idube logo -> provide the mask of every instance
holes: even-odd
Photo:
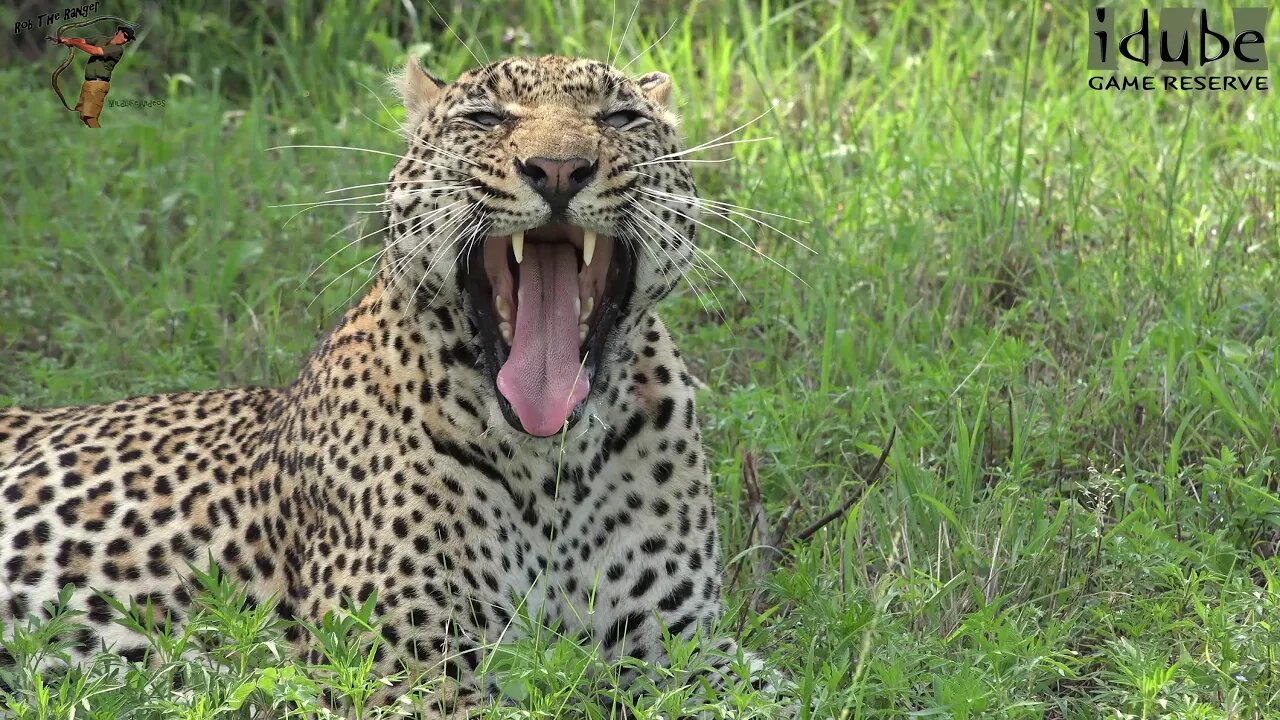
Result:
[[[1117,12],[1111,7],[1095,7],[1090,11],[1088,69],[1092,71],[1107,70],[1115,72],[1112,76],[1090,75],[1089,87],[1099,90],[1270,90],[1265,34],[1270,8],[1234,8],[1232,15],[1233,24],[1229,32],[1220,18],[1212,22],[1208,10],[1192,8],[1166,8],[1159,10],[1159,28],[1152,27],[1151,13],[1147,8],[1129,16],[1136,25],[1131,31],[1116,31]]]

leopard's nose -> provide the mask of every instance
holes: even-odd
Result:
[[[531,157],[523,161],[516,159],[516,169],[521,178],[544,198],[556,213],[562,212],[577,193],[587,186],[595,175],[598,165],[582,157],[562,158]]]

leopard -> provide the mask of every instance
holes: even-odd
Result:
[[[630,76],[603,61],[553,56],[503,58],[442,81],[412,59],[391,78],[404,110],[404,149],[385,183],[383,236],[375,277],[284,387],[250,387],[151,395],[80,407],[0,409],[0,620],[11,626],[72,585],[71,606],[85,615],[72,660],[105,650],[139,662],[148,654],[142,636],[113,620],[113,599],[143,602],[179,625],[192,607],[191,573],[208,558],[259,602],[273,602],[283,618],[315,624],[350,603],[374,602],[380,636],[375,669],[389,677],[438,678],[444,688],[426,717],[455,717],[493,700],[501,689],[479,669],[488,649],[522,637],[516,615],[526,612],[637,668],[664,666],[672,637],[710,648],[704,687],[723,688],[737,672],[759,688],[774,686],[762,662],[723,630],[722,563],[713,485],[696,403],[698,385],[657,310],[694,262],[701,203],[689,168],[670,76],[662,71]],[[303,656],[318,652],[295,624],[288,635]],[[379,696],[390,703],[408,685],[401,679]]]

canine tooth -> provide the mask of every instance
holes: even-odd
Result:
[[[585,322],[590,316],[594,308],[594,296],[589,296],[584,300],[580,300],[580,308],[578,316],[580,323]]]
[[[509,344],[512,342],[512,327],[510,323],[506,322],[503,322],[498,325],[502,339]]]
[[[594,255],[597,237],[594,230],[584,230],[584,240],[583,251],[584,265],[590,266]]]
[[[579,324],[578,328],[579,332],[579,340],[580,344],[585,341],[587,334],[588,330],[588,326],[585,324]]]
[[[509,302],[504,298],[506,297],[496,297],[495,304],[498,315],[504,320],[510,320],[510,307]]]
[[[511,237],[513,253],[517,264],[521,263],[523,258],[524,236],[524,231],[514,233]]]

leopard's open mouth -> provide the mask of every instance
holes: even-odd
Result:
[[[492,236],[474,246],[465,260],[464,273],[491,378],[504,416],[513,427],[535,436],[548,437],[577,422],[597,375],[604,350],[630,298],[634,279],[634,258],[626,243],[574,225],[551,224],[508,235]]]

